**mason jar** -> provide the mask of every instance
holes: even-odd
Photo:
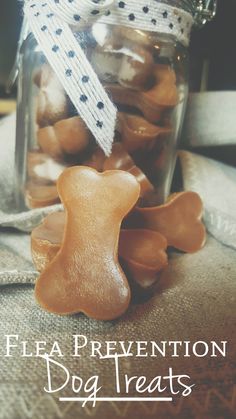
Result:
[[[18,210],[48,206],[59,202],[56,184],[58,178],[64,169],[73,165],[89,166],[100,172],[107,170],[124,170],[134,174],[141,186],[139,205],[146,207],[162,204],[169,195],[175,163],[176,154],[188,93],[188,49],[186,43],[181,41],[181,36],[190,31],[191,25],[182,26],[181,17],[175,19],[179,26],[179,37],[172,33],[173,22],[168,23],[168,30],[164,31],[157,26],[155,30],[149,31],[133,27],[95,21],[87,27],[82,29],[73,27],[74,34],[95,72],[118,111],[112,153],[108,157],[101,148],[81,117],[35,39],[31,32],[22,44],[19,59],[18,97],[16,142],[16,205]],[[208,20],[214,13],[215,2],[210,2],[183,0],[169,0],[159,2],[185,11],[199,23]],[[163,9],[163,20],[168,19],[168,13]],[[119,2],[120,9],[125,7],[127,2]],[[148,13],[148,6],[143,6],[143,12]],[[158,22],[152,18],[153,26]],[[205,3],[211,6],[209,11]],[[87,82],[85,75],[83,82]]]

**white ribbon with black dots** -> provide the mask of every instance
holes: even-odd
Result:
[[[94,136],[97,142],[108,156],[111,152],[116,122],[116,108],[109,98],[76,38],[73,33],[73,29],[91,25],[95,22],[126,26],[136,29],[172,34],[180,42],[187,46],[194,18],[185,11],[154,0],[127,0],[123,1],[115,0],[26,0],[24,10],[29,26],[46,58],[53,69],[78,112]]]

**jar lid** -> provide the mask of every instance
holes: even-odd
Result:
[[[195,11],[194,16],[195,24],[199,26],[201,26],[210,21],[213,19],[216,13],[217,5],[217,0],[197,0],[196,3]]]
[[[199,27],[200,27],[213,19],[216,13],[217,5],[217,0],[159,0],[159,2],[171,5],[176,7],[181,8],[190,13],[191,13],[194,18],[195,25]]]

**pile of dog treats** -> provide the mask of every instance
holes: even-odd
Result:
[[[101,172],[113,169],[125,170],[133,174],[141,184],[141,196],[144,206],[163,201],[173,168],[176,143],[178,135],[180,106],[182,110],[183,98],[179,88],[184,82],[184,77],[176,71],[172,62],[163,59],[163,55],[168,49],[168,44],[157,40],[153,34],[122,27],[117,27],[92,46],[87,48],[87,55],[96,73],[118,109],[116,132],[112,154],[108,159],[96,144],[95,140],[72,104],[54,72],[46,62],[36,69],[33,75],[34,109],[34,116],[32,137],[27,156],[27,179],[24,192],[26,204],[29,208],[43,207],[59,202],[56,181],[65,168],[76,165],[89,166]],[[103,102],[97,104],[100,113],[105,111]],[[85,75],[81,81],[82,85],[90,82]],[[81,99],[88,107],[86,95],[81,95]]]
[[[205,228],[201,221],[203,206],[200,197],[195,192],[182,192],[171,195],[165,204],[153,207],[139,207],[140,185],[133,174],[120,170],[108,170],[102,173],[86,166],[76,166],[64,170],[57,183],[58,193],[66,211],[53,213],[47,216],[42,224],[32,231],[32,255],[34,263],[40,274],[36,282],[35,293],[37,301],[44,309],[57,314],[71,314],[83,311],[87,316],[100,320],[110,320],[121,316],[129,307],[131,296],[130,282],[134,282],[142,288],[150,287],[158,280],[160,272],[168,265],[167,247],[173,247],[185,252],[195,252],[203,247],[205,240]]]

